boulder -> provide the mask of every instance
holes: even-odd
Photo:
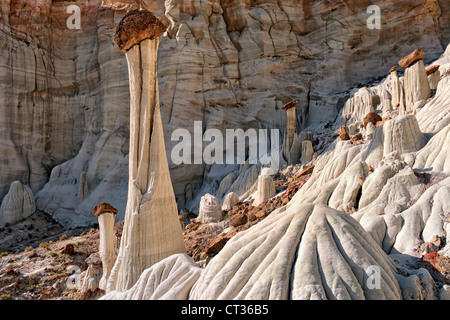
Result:
[[[227,211],[231,210],[232,207],[236,205],[240,202],[239,198],[236,193],[232,192],[229,192],[225,197],[223,201],[222,208],[223,211]]]
[[[254,206],[258,206],[267,200],[275,196],[276,192],[274,182],[272,177],[267,175],[260,175],[258,179],[256,193],[255,191],[254,197],[254,201],[252,205]]]
[[[201,198],[198,218],[200,222],[207,223],[220,221],[222,218],[222,210],[220,205],[220,201],[214,196],[210,194],[206,194]]]

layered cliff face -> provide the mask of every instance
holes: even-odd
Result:
[[[114,11],[101,7],[101,1],[88,1],[81,5],[81,30],[69,30],[65,23],[71,14],[66,12],[67,3],[54,1],[3,1],[1,8],[1,54],[0,58],[1,74],[0,91],[2,167],[0,178],[0,198],[4,195],[11,181],[16,179],[29,186],[37,196],[37,206],[50,213],[64,215],[64,209],[70,216],[77,207],[83,203],[84,198],[94,194],[96,204],[102,197],[123,209],[126,196],[113,199],[118,188],[123,195],[121,183],[126,186],[128,174],[120,169],[127,168],[129,125],[128,94],[128,77],[126,63],[120,53],[112,47],[110,39],[116,19]],[[90,203],[83,212],[87,214],[92,208]],[[108,180],[111,184],[106,188],[101,188]],[[104,195],[95,194],[99,187]],[[72,219],[61,217],[63,221]]]
[[[160,38],[158,65],[161,110],[166,146],[174,189],[180,209],[197,207],[203,194],[216,192],[220,181],[228,174],[237,170],[238,166],[175,165],[171,163],[170,152],[177,141],[170,141],[174,129],[186,128],[193,134],[194,121],[202,121],[203,129],[278,128],[283,132],[286,116],[281,106],[289,101],[298,100],[297,121],[299,130],[333,121],[346,100],[348,89],[384,74],[402,56],[419,46],[427,52],[427,59],[433,59],[443,52],[443,45],[449,41],[450,9],[446,1],[375,1],[381,8],[382,29],[367,28],[369,1],[242,1],[147,0],[143,3],[167,25],[169,31]],[[69,227],[93,222],[90,213],[95,204],[104,200],[119,209],[118,219],[122,218],[125,211],[128,175],[129,105],[128,77],[125,57],[112,42],[113,29],[133,3],[129,1],[103,1],[97,0],[72,2],[81,8],[81,30],[68,29],[66,23],[71,14],[66,11],[69,3],[45,0],[32,2],[8,0],[2,2],[0,9],[1,48],[0,61],[1,74],[0,83],[0,145],[2,158],[0,174],[0,199],[8,192],[10,184],[16,180],[30,186],[36,196],[36,205]]]

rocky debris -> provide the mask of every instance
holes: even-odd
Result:
[[[97,300],[105,294],[105,291],[104,291],[97,287],[96,289],[92,290],[93,289],[88,289],[82,293],[78,300]]]
[[[0,252],[16,253],[22,251],[27,247],[35,248],[39,246],[39,244],[51,241],[55,242],[62,237],[67,237],[80,235],[81,233],[89,230],[89,228],[77,228],[70,230],[65,230],[63,226],[56,222],[51,216],[40,211],[37,211],[27,218],[12,225],[10,225],[0,228]]]
[[[211,222],[219,222],[222,218],[222,212],[219,199],[214,196],[210,194],[205,194],[201,199],[200,203],[200,207],[198,219],[199,221],[204,223]]]
[[[85,272],[88,267],[86,259],[94,253],[98,251],[99,239],[99,235],[98,230],[93,229],[80,235],[70,236],[60,236],[60,239],[53,241],[43,242],[35,248],[27,247],[24,251],[14,254],[3,255],[0,259],[0,299],[29,300],[75,300],[79,298],[81,293],[81,286]],[[75,248],[71,255],[64,253],[65,249],[72,246]],[[67,235],[71,233],[66,231]],[[69,268],[72,272],[68,272]]]
[[[234,230],[218,238],[208,245],[206,247],[204,250],[204,255],[209,258],[212,257],[216,256],[223,248],[230,239],[237,234],[237,230]],[[240,220],[240,224],[236,224],[235,227],[243,224],[242,220],[241,222]],[[241,217],[245,217],[244,215],[240,215]],[[201,258],[203,257],[205,256],[201,256]]]
[[[67,244],[61,252],[63,254],[70,255],[74,254],[75,250],[75,248],[73,244],[69,243],[70,244]]]
[[[412,53],[402,58],[398,63],[401,67],[406,68],[404,69],[408,68],[418,61],[422,60],[425,56],[425,51],[419,48],[419,49],[414,50]]]
[[[373,123],[371,124],[375,125],[379,122],[384,120],[382,118],[378,113],[374,112],[371,112],[366,115],[363,120],[364,125],[364,129],[368,129],[367,128],[368,123]]]
[[[445,236],[441,236],[435,235],[432,240],[429,242],[424,243],[421,245],[419,250],[420,254],[425,255],[429,253],[436,252],[440,251],[445,245],[446,241],[446,237]]]
[[[442,286],[443,284],[450,285],[450,258],[446,256],[441,255],[436,252],[431,252],[424,255],[420,261],[420,265],[424,268],[428,270],[437,283],[438,283]]]
[[[313,173],[314,165],[308,166],[301,166],[299,170],[292,172],[291,175],[285,176],[274,181],[276,189],[285,190],[278,195],[264,202],[258,206],[253,206],[252,202],[241,203],[234,206],[228,212],[224,212],[225,217],[220,223],[202,223],[197,219],[193,219],[184,232],[184,236],[188,255],[192,257],[195,261],[210,259],[216,255],[234,235],[247,229],[261,222],[275,210],[287,204],[295,195],[302,186],[306,183]]]
[[[11,185],[9,191],[2,200],[0,208],[0,227],[6,226],[6,224],[10,225],[16,223],[21,220],[28,217],[33,214],[36,210],[35,199],[32,190],[27,186],[22,184],[18,181],[14,181]]]
[[[118,250],[120,246],[120,243],[123,231],[124,222],[123,220],[116,223],[115,223],[114,227],[115,245],[115,249]]]

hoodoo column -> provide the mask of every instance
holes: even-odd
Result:
[[[137,281],[143,270],[171,255],[179,253],[185,253],[185,249],[182,232],[178,219],[178,212],[170,177],[165,148],[159,102],[157,72],[157,55],[159,38],[165,31],[164,25],[150,12],[146,10],[134,10],[127,13],[116,28],[114,39],[120,50],[126,52],[129,72],[130,100],[130,125],[129,180],[127,206],[121,243],[117,259],[108,282],[107,291],[115,290],[122,291],[128,289]]]

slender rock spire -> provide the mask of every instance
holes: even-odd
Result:
[[[288,163],[289,164],[293,164],[299,159],[301,151],[301,147],[300,142],[298,137],[296,119],[296,105],[300,102],[296,100],[283,105],[282,109],[286,110],[287,120],[284,132],[284,137],[282,150],[283,156]]]
[[[152,13],[146,10],[134,10],[127,13],[116,28],[114,39],[120,50],[126,52],[129,71],[130,91],[130,138],[128,198],[122,237],[118,255],[107,286],[107,291],[115,290],[122,291],[129,289],[138,279],[142,271],[172,254],[185,253],[185,249],[182,232],[178,218],[177,206],[171,182],[167,160],[160,111],[157,74],[157,54],[160,36],[165,32],[165,27]]]

